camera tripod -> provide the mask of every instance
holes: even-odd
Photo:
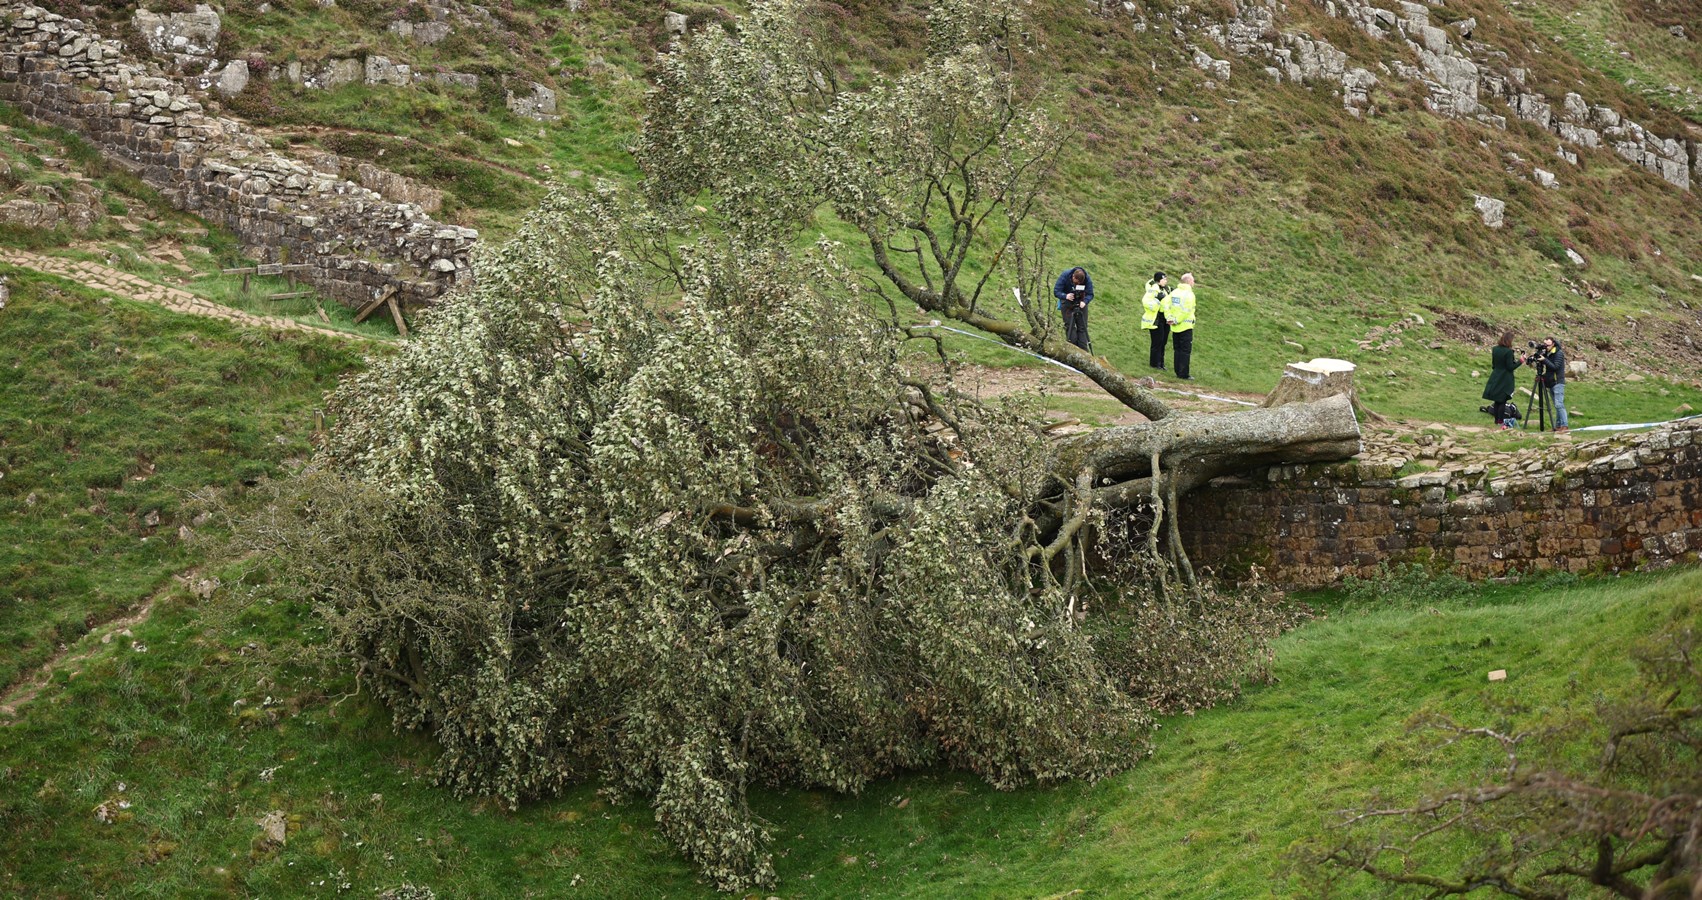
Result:
[[[1533,383],[1531,391],[1532,399],[1527,407],[1527,414],[1523,422],[1523,428],[1527,431],[1533,418],[1537,422],[1539,432],[1551,429],[1554,418],[1551,403],[1551,395],[1544,381],[1544,367],[1540,363],[1533,374]],[[1533,409],[1535,414],[1531,415]]]

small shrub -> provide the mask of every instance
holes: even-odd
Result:
[[[1559,237],[1552,234],[1528,232],[1530,245],[1538,254],[1552,261],[1563,263],[1569,262],[1566,252],[1566,245]]]
[[[285,112],[274,94],[273,83],[267,78],[251,78],[246,89],[240,93],[227,98],[224,102],[226,108],[232,113],[251,122],[262,123],[276,122],[283,118]]]
[[[1375,575],[1369,577],[1345,576],[1340,587],[1349,606],[1372,608],[1400,608],[1413,607],[1445,601],[1469,591],[1470,584],[1467,580],[1449,571],[1434,569],[1420,563],[1390,564],[1382,563]]]
[[[1702,670],[1697,664],[1699,646],[1693,611],[1634,655],[1641,677],[1631,696],[1598,698],[1590,712],[1569,708],[1560,724],[1522,725],[1520,711],[1510,700],[1492,709],[1494,724],[1467,727],[1444,715],[1424,715],[1413,724],[1451,754],[1476,744],[1498,761],[1487,777],[1449,788],[1434,787],[1403,809],[1385,797],[1369,798],[1359,810],[1346,811],[1342,824],[1288,851],[1307,896],[1360,895],[1389,896],[1419,886],[1411,895],[1435,897],[1474,894],[1487,887],[1511,897],[1613,896],[1631,898],[1687,898],[1702,895],[1702,818],[1696,801],[1702,786]]]

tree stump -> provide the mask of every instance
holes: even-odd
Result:
[[[1308,362],[1295,362],[1287,365],[1281,379],[1261,405],[1267,409],[1297,402],[1310,402],[1341,394],[1347,395],[1354,405],[1358,405],[1353,374],[1357,366],[1344,360],[1328,358],[1316,358]]]

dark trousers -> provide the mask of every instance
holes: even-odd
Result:
[[[1191,352],[1194,330],[1190,329],[1185,331],[1172,332],[1174,343],[1174,355],[1175,375],[1180,378],[1188,378],[1190,374],[1190,368]]]
[[[1090,339],[1088,333],[1088,312],[1086,307],[1074,307],[1066,306],[1063,312],[1066,334],[1066,341],[1084,350],[1090,350]]]
[[[1156,318],[1155,326],[1149,330],[1149,364],[1153,369],[1164,369],[1166,352],[1170,334],[1169,323],[1162,315]]]

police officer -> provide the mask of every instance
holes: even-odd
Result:
[[[1168,277],[1159,270],[1146,285],[1143,300],[1143,315],[1141,325],[1149,334],[1149,365],[1154,369],[1162,371],[1165,367],[1166,348],[1170,332],[1168,320],[1161,312],[1170,292]]]
[[[1174,343],[1175,375],[1182,380],[1192,380],[1190,369],[1192,339],[1194,335],[1196,304],[1194,293],[1195,278],[1191,272],[1181,275],[1181,283],[1169,295],[1165,302],[1165,315]]]

